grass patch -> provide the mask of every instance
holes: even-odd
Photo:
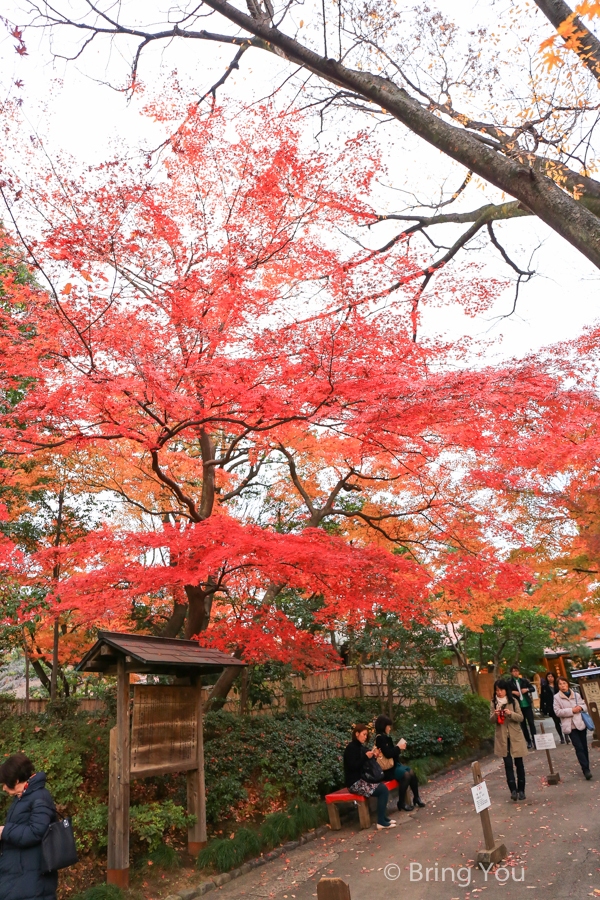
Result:
[[[276,812],[267,816],[259,829],[241,828],[229,839],[224,838],[213,840],[198,854],[197,863],[198,868],[212,868],[220,872],[227,872],[242,865],[245,860],[259,855],[264,850],[270,850],[290,840],[296,840],[305,832],[316,828],[327,818],[325,804],[314,806],[302,800],[296,800],[289,805],[287,812]]]
[[[122,891],[118,886],[110,884],[99,884],[91,887],[73,897],[72,900],[124,900],[124,896]]]

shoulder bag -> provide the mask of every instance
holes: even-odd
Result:
[[[595,730],[595,726],[592,718],[588,712],[582,710],[580,714],[582,718],[587,730],[593,731]],[[576,694],[579,704],[583,702],[580,694]]]
[[[72,825],[72,821],[70,817],[58,819],[50,824],[42,840],[42,873],[46,873],[69,867],[79,862]]]
[[[365,757],[363,768],[363,779],[370,784],[377,784],[385,780],[384,772],[376,759],[374,758]]]

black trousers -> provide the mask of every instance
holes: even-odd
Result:
[[[399,805],[401,806],[406,803],[406,793],[409,787],[411,788],[415,801],[419,799],[419,788],[418,779],[415,773],[411,769],[410,772],[406,772],[399,781]]]
[[[523,719],[521,723],[521,728],[527,743],[534,743],[534,735],[536,734],[536,730],[534,720],[533,709],[531,705],[526,707],[521,707],[521,711],[523,714]]]
[[[554,723],[555,728],[560,739],[564,738],[563,737],[560,718],[556,714],[553,709],[547,713],[552,719]]]
[[[577,757],[583,771],[589,770],[589,759],[587,741],[587,729],[579,730],[573,728],[570,734],[571,741],[575,749]]]
[[[517,782],[515,782],[515,774],[513,766],[513,759],[510,752],[504,758],[505,771],[508,786],[511,791],[516,790],[525,792],[525,770],[522,756],[514,759],[517,775]]]

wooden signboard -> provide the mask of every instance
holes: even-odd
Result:
[[[132,778],[175,772],[183,772],[198,768],[198,712],[197,691],[195,687],[174,686],[136,685],[134,689],[131,740],[131,762],[130,773]]]
[[[578,684],[588,708],[589,713],[595,725],[594,739],[591,746],[596,747],[600,746],[600,683],[597,677]]]

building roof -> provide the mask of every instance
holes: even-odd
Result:
[[[173,674],[181,676],[191,672],[195,674],[214,673],[231,666],[243,667],[247,664],[225,652],[203,647],[195,641],[100,631],[96,642],[75,668],[79,671],[112,674],[116,671],[117,658],[125,657],[127,672],[163,675]]]
[[[598,677],[600,674],[600,667],[585,668],[587,669],[575,670],[571,671],[571,677],[576,678],[574,679],[591,676]]]

